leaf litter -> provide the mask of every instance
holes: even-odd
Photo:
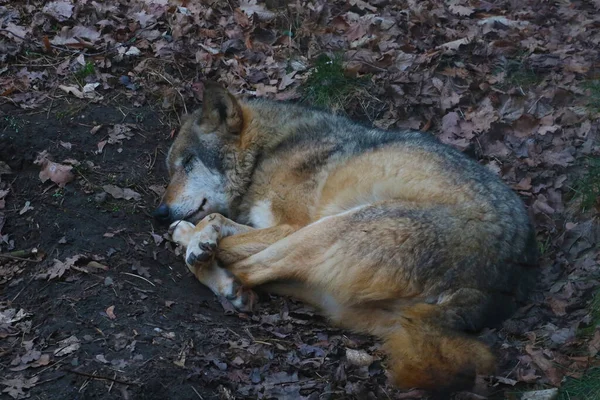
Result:
[[[44,151],[39,154],[34,163],[40,166],[41,170],[39,174],[39,178],[43,183],[49,180],[55,183],[60,187],[64,187],[68,183],[74,180],[76,178],[72,172],[73,166],[67,165],[59,164],[49,160],[49,155],[47,151]]]
[[[24,110],[38,110],[58,100],[105,100],[118,94],[133,106],[151,105],[165,113],[174,110],[181,113],[201,98],[203,78],[218,80],[238,94],[302,101],[306,82],[314,82],[319,56],[340,57],[344,76],[367,78],[369,96],[350,97],[336,109],[381,127],[423,129],[480,160],[523,196],[534,221],[542,254],[542,278],[529,306],[521,310],[499,329],[485,333],[499,356],[500,373],[488,385],[507,390],[535,385],[562,386],[566,378],[580,375],[598,363],[599,317],[592,300],[599,289],[598,183],[588,178],[599,153],[598,69],[599,7],[595,2],[566,3],[433,1],[330,1],[271,2],[254,0],[227,2],[130,1],[78,2],[66,0],[41,3],[38,8],[15,2],[0,5],[4,25],[0,31],[2,101]],[[362,339],[353,343],[300,304],[285,301],[284,310],[265,302],[265,313],[251,316],[239,314],[223,299],[224,312],[253,326],[250,335],[213,330],[216,349],[201,349],[188,344],[173,351],[173,366],[186,369],[196,382],[218,386],[230,396],[307,398],[322,389],[352,397],[383,397],[394,391],[387,386],[376,343]],[[107,182],[94,186],[74,176],[72,163],[54,163],[46,150],[38,155],[39,180],[88,193],[102,190],[115,199],[143,205],[148,194],[158,200],[164,191],[164,181],[131,190],[131,182]],[[10,180],[16,167],[0,159],[0,249],[11,252],[23,239],[11,234],[15,221],[34,218],[44,207],[36,197],[21,198]],[[125,150],[134,140],[136,125],[110,121],[89,121],[88,135],[99,135],[92,144],[60,139],[62,150],[84,149],[90,159]],[[89,256],[52,255],[34,276],[41,280],[61,282],[104,269],[89,267]],[[152,248],[154,260],[175,249],[157,230],[149,232],[128,232],[101,237],[105,241],[125,241],[138,256]],[[24,395],[36,383],[19,374],[2,381],[14,399]],[[1,259],[5,283],[20,281],[25,261]],[[120,266],[146,279],[159,279],[137,260],[123,260]],[[0,324],[5,335],[12,335],[24,319]],[[179,340],[177,336],[155,334],[156,344]],[[19,127],[4,113],[2,125],[15,132]],[[156,295],[134,286],[142,301]],[[109,287],[117,291],[130,284],[115,280]],[[195,314],[200,323],[210,323],[210,316]],[[180,300],[168,306],[161,305],[176,313]],[[102,232],[120,232],[114,225]],[[328,376],[328,387],[318,376]],[[110,255],[119,246],[111,242]]]

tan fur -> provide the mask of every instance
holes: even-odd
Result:
[[[432,203],[453,205],[471,200],[468,195],[468,188],[453,187],[444,177],[444,171],[432,164],[429,155],[418,152],[393,149],[377,151],[357,157],[331,172],[325,183],[320,201],[322,205],[317,213],[317,218],[337,213],[365,203],[373,203],[401,197],[405,201],[413,201],[415,206],[425,206]]]
[[[519,300],[526,283],[513,286],[536,260],[533,232],[519,199],[491,174],[453,150],[409,132],[397,139],[381,132],[358,127],[348,121],[293,106],[285,107],[269,103],[239,101],[223,90],[210,84],[206,89],[203,111],[185,123],[171,150],[168,162],[172,179],[163,201],[177,213],[173,219],[183,219],[198,206],[180,193],[189,193],[198,163],[215,163],[214,154],[201,152],[214,142],[224,162],[202,174],[222,174],[224,181],[221,195],[229,199],[225,210],[234,220],[215,212],[214,198],[199,189],[198,197],[210,196],[197,213],[198,225],[176,222],[172,225],[174,240],[186,247],[186,262],[199,280],[241,308],[251,308],[253,299],[245,288],[255,288],[297,297],[318,307],[335,323],[352,330],[381,336],[390,355],[390,368],[396,384],[404,388],[417,387],[438,391],[460,389],[473,384],[475,375],[492,372],[495,359],[487,347],[463,332],[480,329],[496,310]],[[189,149],[197,149],[199,160],[183,173],[180,160]],[[237,280],[233,282],[217,265],[224,266]],[[367,139],[346,135],[346,130]]]

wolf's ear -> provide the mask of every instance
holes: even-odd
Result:
[[[208,126],[212,130],[218,130],[222,132],[233,134],[240,134],[243,123],[243,117],[242,110],[238,101],[231,93],[215,82],[207,81],[204,84],[202,115],[199,124]]]

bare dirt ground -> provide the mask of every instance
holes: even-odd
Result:
[[[236,93],[317,104],[385,128],[408,127],[432,131],[445,142],[468,152],[498,174],[522,196],[535,222],[542,256],[540,282],[530,302],[500,328],[480,333],[499,358],[497,374],[481,378],[473,390],[454,395],[462,399],[519,399],[526,390],[556,389],[560,399],[596,399],[600,394],[598,368],[600,344],[599,241],[600,153],[598,143],[600,84],[598,69],[599,7],[598,2],[374,1],[195,1],[0,1],[0,398],[77,399],[99,398],[148,399],[274,398],[279,399],[383,399],[428,398],[421,391],[399,392],[388,385],[385,373],[386,359],[373,339],[333,328],[308,307],[289,299],[264,295],[255,314],[239,314],[192,279],[179,254],[150,216],[167,181],[164,159],[179,122],[177,116],[200,105],[203,78],[216,79]]]

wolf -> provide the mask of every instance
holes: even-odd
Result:
[[[293,297],[316,306],[334,325],[381,338],[389,355],[389,376],[399,388],[419,388],[436,392],[449,392],[472,387],[477,374],[491,374],[495,368],[495,356],[473,334],[485,327],[498,325],[526,301],[535,281],[538,254],[534,230],[522,200],[491,171],[427,133],[415,131],[389,131],[372,128],[331,113],[294,104],[260,99],[239,99],[217,83],[206,82],[201,108],[186,118],[168,152],[167,163],[170,181],[154,217],[169,224],[173,240],[185,248],[185,263],[199,281],[243,311],[251,309],[256,300],[255,289]]]

